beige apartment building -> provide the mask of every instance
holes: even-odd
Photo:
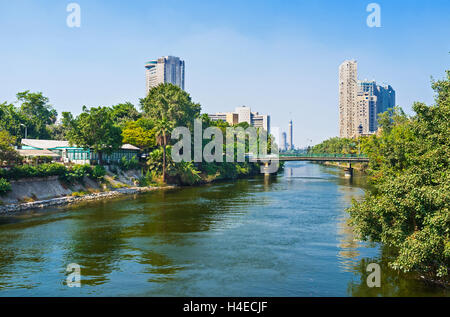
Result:
[[[354,60],[345,60],[339,67],[339,135],[343,138],[350,138],[354,136],[356,131],[357,95],[358,88],[357,75],[357,62]]]
[[[229,112],[230,113],[224,113],[208,114],[209,118],[213,121],[216,121],[221,120],[226,122],[230,124],[230,125],[234,125],[239,123],[238,114]]]
[[[375,132],[377,128],[376,119],[376,111],[377,97],[369,92],[358,91],[356,101],[355,124],[356,128],[352,137],[364,135],[368,135]]]

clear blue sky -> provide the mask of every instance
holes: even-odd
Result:
[[[238,105],[249,105],[253,111],[271,114],[272,124],[286,131],[290,117],[294,122],[294,144],[303,146],[309,143],[308,138],[314,143],[338,134],[338,66],[344,59],[357,59],[360,79],[373,79],[391,84],[397,92],[397,103],[410,113],[413,101],[433,102],[433,93],[430,87],[430,77],[442,78],[450,65],[450,2],[446,0],[424,1],[409,0],[369,1],[236,1],[232,0],[174,1],[92,1],[88,0],[68,1],[59,0],[21,1],[0,0],[0,101],[14,101],[16,93],[23,90],[42,91],[58,111],[80,112],[83,105],[90,106],[110,105],[126,101],[136,104],[145,93],[145,61],[164,55],[182,56],[186,63],[186,89],[195,101],[200,103],[204,112],[232,111]],[[381,7],[381,28],[369,28],[366,24],[366,5],[376,1]],[[81,28],[68,28],[66,7],[71,1],[81,5]]]

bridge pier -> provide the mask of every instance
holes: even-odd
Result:
[[[345,168],[344,171],[344,176],[347,177],[352,177],[353,175],[353,169],[351,165],[351,162],[349,162],[349,167]]]
[[[269,162],[267,161],[265,162],[264,163],[264,175],[265,177],[269,177],[270,175],[270,173],[268,173],[269,166]]]

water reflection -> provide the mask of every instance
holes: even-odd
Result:
[[[364,179],[356,175],[352,180],[344,178],[342,170],[317,164],[291,162],[287,164],[282,175],[219,183],[203,186],[161,191],[104,202],[93,202],[60,210],[41,211],[39,214],[0,218],[0,295],[63,296],[99,295],[158,296],[350,296],[405,294],[404,288],[415,284],[411,279],[385,275],[386,290],[367,289],[364,282],[365,266],[368,261],[383,261],[383,253],[377,248],[356,241],[351,228],[347,223],[348,216],[345,211],[353,198],[360,199],[363,193]],[[70,263],[80,263],[82,276],[82,288],[69,288],[65,284],[66,266]]]
[[[348,292],[350,296],[369,297],[377,296],[402,297],[433,296],[450,296],[448,289],[432,284],[427,283],[423,281],[415,274],[406,274],[390,269],[388,263],[392,261],[394,253],[386,248],[381,248],[381,255],[369,258],[364,258],[355,264],[354,268],[359,278],[348,283]],[[372,272],[367,272],[367,266],[371,263],[376,263],[380,265],[381,271],[380,279],[381,279],[380,287],[368,287],[367,282],[367,277]]]

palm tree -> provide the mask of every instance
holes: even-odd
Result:
[[[164,118],[162,119],[157,121],[155,125],[155,132],[157,144],[163,148],[163,164],[162,169],[163,167],[162,176],[162,181],[165,182],[166,166],[166,149],[171,131],[173,128],[174,124]]]

